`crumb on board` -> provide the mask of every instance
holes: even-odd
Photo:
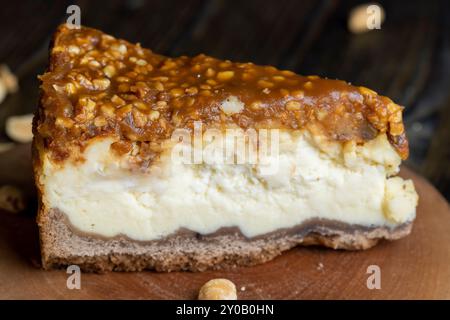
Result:
[[[24,210],[26,204],[24,195],[22,191],[18,188],[14,186],[8,185],[0,186],[0,210],[7,211],[13,213],[18,213]]]

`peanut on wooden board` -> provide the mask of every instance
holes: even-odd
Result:
[[[33,136],[32,131],[32,124],[33,114],[25,114],[27,115],[12,116],[7,119],[6,124],[6,132],[9,137],[16,142],[22,143],[26,143],[31,141]]]
[[[17,91],[18,89],[18,80],[6,65],[0,65],[0,103],[2,102],[8,93],[13,93]]]
[[[237,300],[237,296],[236,289],[234,283],[227,279],[212,279],[204,284],[201,288],[198,297],[199,300]]]

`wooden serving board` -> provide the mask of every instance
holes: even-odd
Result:
[[[450,299],[450,211],[448,203],[427,181],[404,168],[401,175],[413,179],[420,197],[417,217],[412,234],[406,238],[390,243],[384,242],[369,250],[357,252],[337,251],[319,248],[296,248],[267,263],[252,267],[237,268],[232,270],[198,273],[183,272],[165,273],[146,272],[130,273],[81,274],[81,290],[69,290],[66,285],[68,275],[64,270],[44,271],[39,268],[39,251],[37,229],[32,215],[16,215],[0,211],[0,299],[195,299],[202,284],[213,278],[224,277],[233,281],[237,286],[239,299],[426,299]],[[0,184],[13,180],[19,184],[26,185],[30,181],[28,164],[28,149],[26,147],[10,152],[9,156],[0,156]],[[381,273],[381,289],[367,289],[367,268],[371,265],[379,265]],[[9,159],[8,165],[16,167],[4,171],[5,159]],[[10,161],[15,158],[22,161]]]

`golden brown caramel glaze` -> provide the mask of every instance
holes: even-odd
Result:
[[[41,76],[42,86],[41,105],[35,125],[35,134],[39,135],[55,160],[70,156],[71,146],[83,147],[85,141],[97,136],[114,134],[122,140],[112,147],[121,154],[131,150],[131,143],[137,142],[154,151],[162,140],[168,139],[175,128],[192,128],[193,121],[203,121],[203,127],[224,127],[233,123],[243,128],[278,128],[301,129],[311,125],[322,130],[329,138],[339,141],[353,140],[359,143],[370,140],[380,133],[386,132],[391,142],[404,160],[408,155],[408,146],[402,121],[402,108],[386,97],[381,96],[369,89],[350,85],[344,81],[325,79],[314,76],[300,76],[290,71],[281,71],[271,66],[258,66],[251,63],[234,63],[205,56],[170,58],[155,54],[151,51],[115,38],[90,28],[71,29],[62,24],[55,34],[50,56],[50,64],[48,72]],[[244,110],[233,114],[225,114],[220,107],[222,101],[231,96],[235,96],[245,104]]]

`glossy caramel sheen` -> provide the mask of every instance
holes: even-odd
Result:
[[[132,143],[139,143],[146,154],[157,153],[159,142],[170,137],[175,128],[192,128],[194,121],[203,121],[203,127],[225,127],[233,124],[244,128],[280,128],[297,129],[312,127],[319,130],[333,140],[363,142],[374,138],[377,134],[386,132],[392,144],[404,159],[409,154],[402,121],[402,107],[366,88],[353,86],[343,81],[324,79],[314,76],[301,76],[289,71],[282,71],[270,66],[258,66],[251,63],[236,63],[203,56],[171,58],[155,54],[150,50],[116,39],[97,30],[87,28],[71,29],[64,25],[56,32],[50,58],[49,71],[41,76],[42,86],[41,105],[35,125],[35,133],[41,137],[54,158],[62,160],[69,156],[73,145],[83,147],[86,141],[96,136],[113,134],[121,137],[121,142],[116,144],[117,150],[122,153],[130,151]],[[233,114],[225,114],[220,106],[222,101],[233,95],[245,104],[244,110]]]

